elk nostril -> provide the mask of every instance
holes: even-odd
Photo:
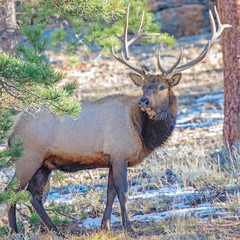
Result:
[[[140,99],[139,104],[140,107],[148,107],[149,106],[149,102],[148,98],[144,97]]]

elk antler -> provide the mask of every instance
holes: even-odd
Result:
[[[161,66],[160,59],[160,51],[158,52],[158,56],[157,60],[158,66],[164,77],[165,76],[166,76],[170,74],[179,64],[182,58],[183,53],[182,46],[180,49],[180,55],[178,59],[174,65],[168,70],[166,70]]]
[[[114,49],[112,46],[112,51],[113,55],[118,61],[132,69],[140,74],[140,75],[145,76],[146,76],[146,72],[144,68],[140,68],[136,66],[135,66],[129,62],[129,51],[128,47],[140,37],[144,37],[157,36],[161,34],[159,33],[140,33],[143,22],[144,16],[144,11],[143,11],[141,20],[137,31],[133,37],[133,38],[128,41],[127,37],[128,35],[128,26],[129,12],[130,4],[129,4],[127,9],[125,26],[124,33],[123,49],[122,54],[122,58],[117,57],[114,51]]]
[[[219,17],[216,7],[217,6],[214,6],[214,10],[216,17],[218,26],[218,30],[216,32],[216,24],[213,17],[211,10],[209,12],[209,16],[211,24],[211,33],[212,31],[211,37],[210,39],[201,53],[198,57],[190,62],[185,64],[178,67],[177,67],[179,64],[182,58],[182,49],[179,57],[176,63],[168,70],[164,70],[160,63],[160,52],[158,55],[158,66],[164,77],[169,77],[175,74],[183,71],[195,65],[203,59],[204,59],[213,44],[220,35],[225,28],[231,27],[231,25],[227,24],[222,24]]]

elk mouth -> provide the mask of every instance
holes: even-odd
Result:
[[[150,107],[140,107],[142,111],[147,112],[152,110],[152,108]]]
[[[155,111],[151,108],[153,107],[141,107],[141,109],[142,111],[147,113],[150,119],[153,119],[156,115]]]

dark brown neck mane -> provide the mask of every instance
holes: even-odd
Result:
[[[155,148],[159,147],[166,142],[169,137],[171,134],[175,126],[177,115],[177,100],[176,96],[172,93],[169,97],[165,103],[159,110],[159,112],[156,118],[152,119],[150,119],[148,114],[147,113],[140,110],[140,125],[141,137],[145,150],[147,153],[151,153]]]

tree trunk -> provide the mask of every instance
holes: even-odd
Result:
[[[227,23],[232,25],[232,28],[229,28],[223,31],[223,34],[221,35],[223,55],[224,67],[224,107],[224,122],[223,133],[225,144],[229,144],[231,146],[240,140],[240,0],[217,0],[219,13],[222,23]]]
[[[13,53],[15,44],[16,44],[18,36],[18,27],[16,17],[15,0],[0,0],[0,50],[7,53]]]

